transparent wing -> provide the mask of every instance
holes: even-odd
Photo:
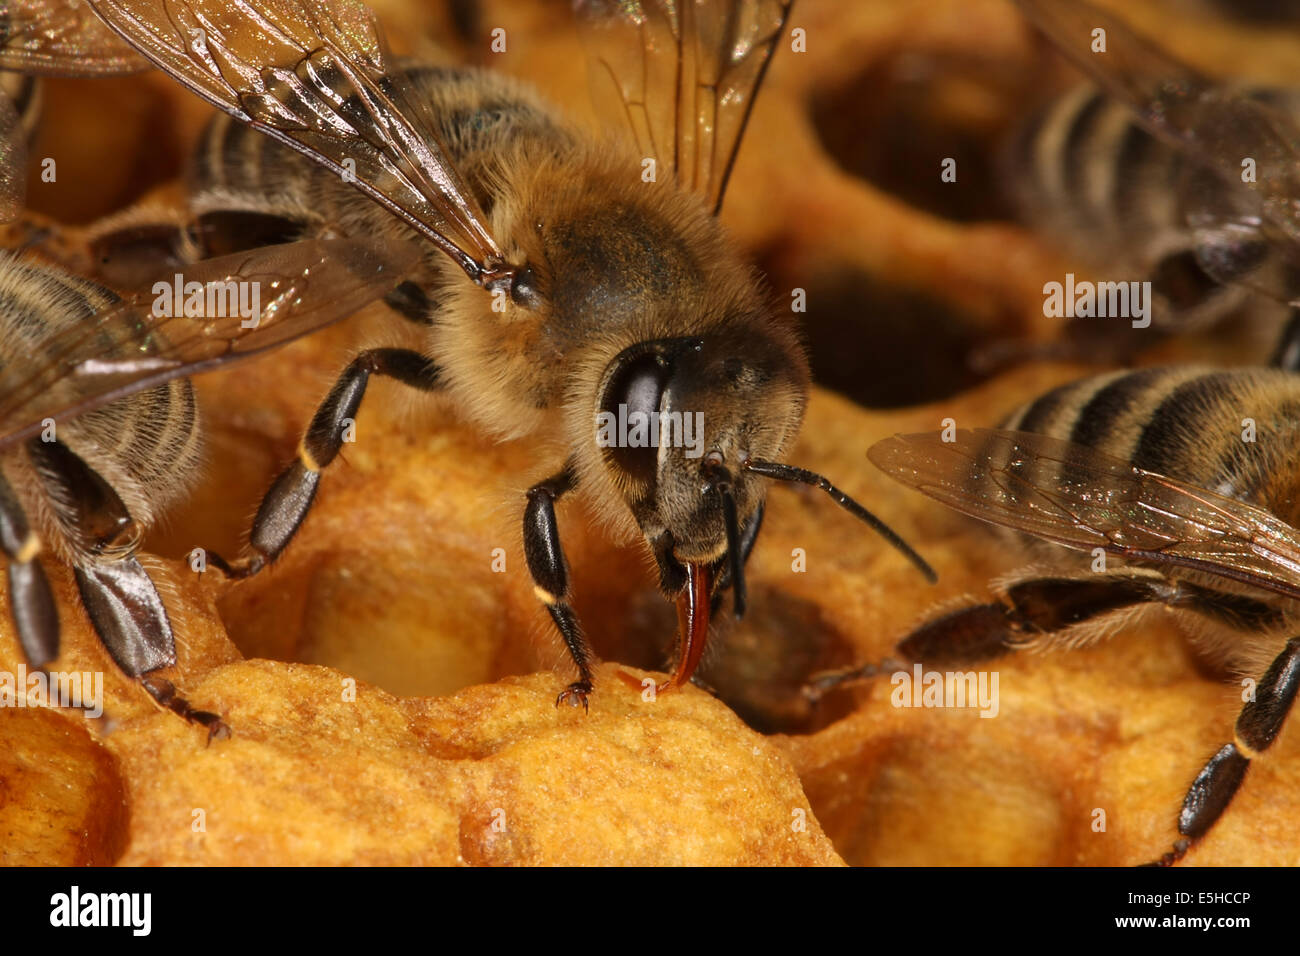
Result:
[[[869,459],[890,476],[965,514],[1075,549],[1098,549],[1130,559],[1187,567],[1300,598],[1300,533],[1267,511],[1131,465],[1083,445],[1024,432],[978,429],[957,431],[954,441],[945,442],[938,432],[894,437],[877,443],[869,451]]]
[[[479,282],[511,274],[477,204],[448,157],[423,104],[401,72],[389,72],[384,41],[372,11],[355,0],[88,0],[101,17],[149,60],[215,106],[338,173],[428,237]]]
[[[353,314],[397,285],[419,260],[418,250],[407,244],[346,240],[306,240],[203,261],[185,268],[183,273],[64,329],[33,350],[39,361],[7,363],[0,379],[0,450],[40,433],[43,419],[64,420],[176,377],[193,375],[276,347]]]
[[[25,190],[26,162],[27,155],[25,135],[20,117],[9,98],[0,93],[0,223],[10,222],[17,217],[23,206]]]
[[[102,23],[82,0],[5,0],[0,6],[0,68],[36,75],[60,75],[75,76],[124,74],[148,69],[148,62]]]
[[[1295,200],[1300,196],[1300,129],[1282,109],[1221,87],[1128,28],[1122,21],[1082,0],[1014,0],[1027,17],[1112,95],[1129,105],[1147,130],[1181,147],[1194,162],[1217,173],[1225,183],[1242,186],[1239,192],[1253,197],[1253,203],[1234,200],[1230,228],[1252,227],[1292,242],[1300,241],[1300,208]],[[1211,207],[1200,208],[1199,228],[1214,231],[1218,214]],[[1256,167],[1255,182],[1243,182],[1243,159],[1253,159]],[[1097,28],[1105,31],[1105,52],[1092,52]],[[1198,197],[1191,196],[1195,216]]]
[[[738,147],[766,68],[783,30],[793,0],[573,0],[587,52],[596,107],[630,129],[643,156],[655,158],[659,170],[671,171],[678,183],[703,195],[715,212],[720,208]]]

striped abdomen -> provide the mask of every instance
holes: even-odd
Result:
[[[178,379],[118,400],[56,425],[54,436],[116,490],[138,524],[146,527],[161,508],[184,491],[192,480],[199,461],[200,441],[197,407],[190,382]],[[110,291],[91,282],[57,271],[5,257],[0,257],[0,393],[11,388],[47,358],[50,337],[114,304],[118,298]],[[72,392],[56,387],[40,399],[36,414],[53,414],[69,404]],[[2,458],[5,472],[28,472],[34,459],[25,451],[12,451]],[[121,348],[106,339],[101,345],[104,357],[117,357]],[[9,475],[16,486],[26,486],[21,474]],[[55,515],[63,516],[57,499],[49,503]]]
[[[1196,254],[1198,241],[1203,249],[1215,241],[1208,235],[1197,236],[1188,225],[1189,212],[1234,207],[1238,201],[1249,201],[1245,186],[1238,188],[1205,172],[1183,151],[1143,130],[1129,107],[1085,83],[1060,96],[1031,118],[1013,141],[1006,163],[1010,187],[1026,221],[1086,258],[1090,267],[1107,270],[1107,280],[1151,280],[1156,301],[1154,320],[1158,325],[1186,327],[1218,321],[1245,299],[1241,289],[1220,284],[1255,268],[1282,268],[1280,263],[1259,264],[1267,249],[1232,252],[1241,262],[1224,263],[1219,255],[1214,275],[1207,274]],[[1300,113],[1300,91],[1254,88],[1239,93],[1289,115]]]
[[[1092,447],[1146,470],[1159,473],[1265,508],[1295,525],[1298,514],[1295,497],[1300,458],[1300,375],[1275,369],[1249,368],[1226,370],[1179,366],[1110,373],[1063,385],[1018,410],[1002,424],[1007,429],[1034,432]]]

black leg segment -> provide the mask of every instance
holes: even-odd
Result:
[[[1188,582],[1120,570],[1081,577],[1046,577],[1021,580],[1007,587],[1001,602],[963,608],[922,624],[897,646],[908,658],[925,663],[959,663],[984,661],[1030,642],[1038,637],[1055,635],[1073,626],[1103,620],[1106,616],[1147,604],[1161,604],[1186,611],[1247,632],[1281,624],[1281,615],[1273,605],[1240,595],[1216,591]]]
[[[175,664],[174,636],[163,604],[150,577],[135,557],[119,561],[75,568],[74,572],[81,598],[96,632],[118,666],[129,676],[138,678],[150,671]]]
[[[25,512],[8,482],[0,474],[0,546],[9,561],[7,571],[11,613],[20,645],[27,661],[34,667],[43,667],[57,657],[59,648],[59,620],[52,592],[43,568],[37,557],[41,543],[28,524]]]
[[[568,567],[562,549],[554,507],[555,501],[576,486],[572,465],[567,465],[563,471],[529,488],[523,522],[523,532],[525,556],[534,584],[534,592],[545,605],[562,637],[579,672],[579,680],[569,685],[557,698],[557,706],[566,699],[587,708],[587,699],[592,690],[592,653],[570,604],[570,583]]]
[[[1193,842],[1205,835],[1218,820],[1238,790],[1253,758],[1270,747],[1278,736],[1300,689],[1300,637],[1291,638],[1257,684],[1254,698],[1244,705],[1236,723],[1234,742],[1224,745],[1207,763],[1190,787],[1179,815],[1178,829],[1183,838],[1155,864],[1167,866],[1181,859]]]
[[[179,695],[172,683],[149,672],[175,664],[174,635],[163,604],[149,575],[134,557],[119,561],[75,568],[74,572],[81,597],[95,631],[119,667],[129,676],[139,679],[142,687],[160,704],[188,721],[207,727],[209,740],[230,736],[230,730],[216,714],[195,709]]]
[[[386,376],[423,391],[435,391],[440,385],[438,369],[430,359],[412,350],[384,348],[363,352],[349,364],[315,414],[299,447],[298,460],[278,476],[259,506],[250,536],[250,556],[231,562],[209,551],[207,560],[230,577],[247,577],[255,574],[281,554],[305,519],[316,494],[321,471],[335,459],[342,447],[347,423],[356,417],[371,375]]]
[[[754,513],[740,531],[739,546],[742,566],[746,565],[754,548],[761,529],[765,511],[765,502],[760,502]],[[710,614],[715,617],[719,611],[727,590],[732,585],[732,575],[731,564],[728,560],[721,565],[721,569],[716,576],[710,601]],[[675,594],[685,586],[684,568],[681,572],[681,581],[677,588],[671,593]],[[663,576],[661,568],[661,581]]]
[[[27,443],[28,454],[48,494],[48,499],[66,535],[79,549],[94,556],[114,551],[123,554],[136,546],[141,532],[122,499],[107,481],[62,442],[33,439]]]
[[[142,685],[158,704],[166,708],[189,722],[198,724],[208,730],[207,742],[210,744],[213,739],[225,739],[231,736],[230,728],[217,714],[206,711],[197,710],[178,694],[174,685],[168,680],[155,676],[145,676],[141,681]]]

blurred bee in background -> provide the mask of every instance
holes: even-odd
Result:
[[[592,686],[592,654],[570,603],[570,577],[555,516],[555,501],[573,492],[586,496],[606,524],[626,538],[640,533],[656,559],[662,593],[679,604],[679,659],[665,690],[689,680],[704,650],[711,615],[730,588],[737,617],[745,610],[744,566],[762,523],[766,478],[812,484],[881,533],[929,576],[934,572],[885,525],[819,475],[779,462],[799,431],[810,381],[793,324],[777,316],[756,278],[716,221],[743,129],[789,11],[789,0],[674,3],[582,0],[574,8],[619,125],[631,124],[637,148],[589,137],[519,85],[487,72],[392,61],[371,11],[353,0],[308,5],[294,0],[94,0],[98,13],[147,58],[231,117],[214,123],[201,143],[194,170],[199,230],[212,241],[259,242],[305,235],[387,236],[423,249],[423,270],[387,301],[427,331],[427,348],[365,351],[349,364],[307,428],[296,461],[278,477],[258,510],[245,559],[208,559],[234,577],[254,574],[281,554],[309,512],[323,469],[335,459],[372,375],[391,377],[421,392],[446,392],[471,420],[499,439],[529,438],[565,450],[560,470],[529,489],[523,522],[525,556],[534,585],[577,667],[579,677],[556,698],[586,705]],[[679,439],[602,441],[599,423],[606,420],[702,421],[693,449]]]
[[[1296,191],[1295,116],[1300,115],[1300,90],[1217,84],[1128,30],[1121,22],[1089,5],[1023,0],[1020,7],[1097,85],[1082,84],[1041,108],[1014,137],[1005,159],[1006,175],[1025,220],[1091,261],[1093,267],[1152,281],[1152,331],[1175,334],[1203,331],[1248,306],[1254,293],[1288,306],[1300,298],[1300,269],[1296,269],[1299,219],[1284,200]],[[1112,319],[1076,319],[1067,327],[1065,349],[1125,358],[1137,341]],[[1271,361],[1284,368],[1300,368],[1300,312],[1293,307]],[[1092,52],[1093,29],[1105,29],[1105,52]]]
[[[1011,529],[1047,562],[1063,556],[1032,539],[1124,559],[1121,565],[1087,571],[1023,572],[997,583],[997,600],[945,612],[915,629],[897,646],[901,656],[925,664],[972,663],[1024,648],[1075,648],[1098,641],[1155,607],[1175,612],[1199,650],[1257,682],[1236,723],[1235,736],[1211,757],[1188,789],[1177,823],[1180,837],[1158,863],[1175,864],[1222,817],[1253,760],[1277,740],[1300,685],[1300,430],[1300,381],[1291,358],[1280,368],[1209,369],[1188,366],[1112,372],[1059,387],[1012,414],[1000,428],[898,436],[872,446],[868,457],[888,475],[968,515]],[[1100,126],[1122,127],[1133,156],[1161,154],[1160,162],[1128,171],[1182,167],[1198,156],[1226,179],[1247,155],[1258,159],[1259,181],[1251,187],[1178,197],[1198,238],[1190,252],[1216,278],[1269,288],[1289,302],[1296,228],[1293,144],[1299,131],[1262,98],[1240,96],[1212,88],[1087,4],[1018,0],[1020,6],[1062,46],[1084,59],[1095,26],[1107,32],[1106,79],[1110,89],[1140,111],[1142,125],[1181,145],[1181,157],[1138,131],[1105,100],[1083,92],[1076,103]],[[846,679],[876,676],[897,666],[889,661],[816,680],[814,696]],[[1087,188],[1086,182],[1116,184],[1101,174],[1075,181],[1088,201],[1124,193]]]
[[[1208,329],[1244,307],[1251,299],[1250,288],[1208,272],[1201,260],[1214,252],[1201,247],[1205,238],[1189,227],[1179,185],[1200,179],[1205,188],[1230,191],[1247,188],[1210,176],[1196,176],[1201,167],[1186,152],[1145,131],[1129,106],[1084,83],[1051,102],[1021,129],[1011,151],[1009,180],[1014,184],[1024,221],[1089,259],[1094,269],[1143,277],[1153,283],[1152,327],[1159,334],[1193,334]],[[1066,332],[1075,342],[1132,347],[1115,341],[1118,326],[1105,319],[1076,319]],[[1300,90],[1254,89],[1239,93],[1271,108],[1294,111],[1300,108]],[[1294,345],[1281,347],[1289,363],[1300,361]]]

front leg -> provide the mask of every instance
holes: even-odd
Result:
[[[314,500],[322,470],[333,461],[341,449],[347,424],[355,419],[371,375],[383,375],[424,391],[433,391],[440,386],[438,369],[431,360],[417,352],[403,349],[381,348],[363,352],[349,364],[315,414],[299,446],[298,459],[278,477],[263,499],[255,517],[249,543],[252,554],[235,561],[227,561],[217,554],[208,552],[206,560],[231,578],[250,577],[275,560],[283,551],[302,524]]]
[[[159,702],[186,720],[206,727],[209,739],[229,736],[229,729],[218,715],[193,708],[170,683],[152,673],[176,664],[174,635],[164,605],[150,576],[134,555],[133,538],[138,528],[125,503],[109,483],[62,443],[33,440],[26,446],[55,517],[68,538],[84,554],[72,568],[83,606],[99,639],[123,673],[136,680]],[[6,550],[15,554],[10,564],[11,601],[24,651],[33,664],[43,669],[58,652],[58,621],[49,597],[48,584],[34,556],[38,540],[25,530],[25,517],[16,509],[7,484],[0,480],[0,538]],[[100,557],[106,552],[126,548],[128,553],[112,559]]]
[[[588,705],[588,697],[593,688],[592,653],[569,602],[571,592],[568,566],[562,550],[554,508],[554,502],[577,485],[571,461],[562,471],[529,489],[523,522],[524,549],[536,596],[543,602],[561,635],[578,669],[579,678],[558,695],[556,705],[569,699],[575,706],[580,702],[586,711]]]
[[[746,566],[756,543],[764,518],[765,503],[760,502],[747,524],[743,527],[740,537],[741,565]],[[714,583],[710,600],[710,615],[714,617],[718,615],[727,591],[732,585],[731,562],[723,563]]]

